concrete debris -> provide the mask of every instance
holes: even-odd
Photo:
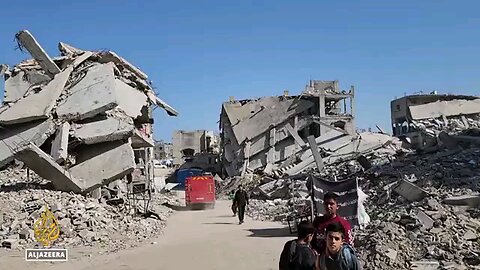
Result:
[[[18,191],[0,192],[0,203],[2,207],[4,221],[0,229],[0,242],[4,247],[17,250],[37,247],[37,243],[33,236],[32,228],[34,223],[41,214],[44,204],[51,206],[51,210],[59,222],[61,234],[55,243],[55,247],[68,248],[78,246],[89,246],[99,248],[108,252],[113,252],[137,246],[141,243],[157,236],[161,233],[172,210],[162,205],[168,200],[160,198],[152,201],[152,207],[160,218],[145,218],[131,215],[128,208],[122,206],[111,206],[93,199],[77,194],[56,191],[31,189]],[[26,204],[36,206],[30,209],[23,208]],[[60,207],[52,207],[56,205]]]
[[[242,183],[250,192],[253,201],[246,213],[256,219],[286,221],[293,216],[308,215],[310,211],[309,205],[311,193],[309,189],[308,175],[315,175],[334,181],[341,181],[355,177],[360,187],[368,196],[364,202],[364,207],[371,221],[355,229],[355,247],[365,269],[438,269],[442,266],[446,269],[463,269],[480,266],[478,236],[480,232],[480,208],[478,207],[480,187],[480,172],[477,167],[480,162],[480,150],[478,144],[460,144],[454,149],[438,147],[429,151],[412,151],[404,141],[386,134],[366,132],[355,134],[346,134],[339,130],[333,129],[314,139],[323,162],[323,168],[319,171],[310,147],[298,148],[291,158],[266,164],[254,170],[247,170],[245,176],[230,177],[221,182],[220,190],[226,194]],[[231,139],[232,129],[225,129],[224,135]],[[291,142],[299,147],[298,139],[291,137]],[[227,152],[234,148],[230,145],[223,145]],[[469,133],[470,138],[480,138],[476,133]],[[273,172],[269,164],[273,164],[279,168]],[[232,162],[236,157],[225,155]],[[268,158],[268,151],[264,151],[265,157]],[[286,134],[291,134],[287,129]]]
[[[407,138],[415,149],[427,150],[433,147],[452,147],[452,141],[444,134],[451,135],[459,135],[480,128],[480,98],[473,96],[447,95],[417,95],[402,97],[391,102],[391,108],[393,135],[400,137]]]
[[[156,96],[150,83],[146,81],[147,75],[127,61],[113,52],[108,51],[96,52],[78,49],[62,42],[58,46],[62,56],[58,58],[51,58],[28,31],[24,30],[17,33],[16,37],[21,49],[25,48],[33,58],[18,64],[8,71],[2,66],[6,81],[4,105],[0,109],[0,168],[10,163],[16,158],[49,181],[59,190],[86,193],[132,173],[136,166],[133,150],[153,146],[152,125],[152,107],[158,105],[160,99]],[[167,107],[174,111],[169,105],[163,103],[161,107]]]

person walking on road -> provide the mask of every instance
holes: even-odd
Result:
[[[244,218],[246,206],[249,204],[249,198],[247,192],[244,190],[242,185],[240,185],[234,196],[233,203],[233,205],[236,205],[239,220],[239,224],[245,223],[244,222]]]
[[[235,217],[237,213],[237,207],[234,202],[235,192],[236,191],[232,190],[229,195],[229,200],[232,200],[232,204],[231,209],[233,213],[234,218]]]

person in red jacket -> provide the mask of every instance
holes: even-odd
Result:
[[[337,201],[337,195],[330,192],[325,194],[323,200],[324,201],[325,215],[314,218],[313,224],[316,229],[316,233],[312,242],[312,247],[320,254],[324,252],[326,243],[325,238],[325,231],[328,225],[334,223],[339,223],[344,228],[345,242],[353,247],[353,237],[350,223],[342,217],[337,215],[338,206]]]

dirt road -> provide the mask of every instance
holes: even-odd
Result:
[[[215,210],[195,211],[178,211],[170,218],[164,235],[155,240],[155,244],[151,244],[113,254],[105,255],[92,254],[91,258],[47,265],[43,263],[28,263],[20,258],[10,258],[2,263],[4,257],[0,259],[0,269],[52,269],[73,270],[88,269],[105,270],[109,269],[122,270],[132,269],[139,270],[153,269],[158,270],[166,270],[191,269],[202,270],[229,269],[233,270],[252,269],[278,269],[278,258],[285,241],[292,238],[285,227],[277,223],[254,221],[247,218],[244,224],[238,226],[238,220],[232,216],[228,201],[218,201]]]

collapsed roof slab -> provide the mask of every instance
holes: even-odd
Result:
[[[48,55],[45,51],[35,39],[28,30],[22,30],[15,35],[20,44],[27,49],[32,56],[39,64],[42,68],[49,76],[53,78],[57,74],[61,72],[59,68]]]
[[[87,118],[89,118],[114,108],[118,105],[115,88],[114,65],[113,63],[108,63],[106,64],[96,65],[88,70],[84,78],[68,90],[68,95],[64,100],[60,102],[56,110],[59,117],[68,120],[81,120]]]
[[[92,122],[84,124],[73,124],[73,136],[83,143],[86,144],[93,144],[105,142],[125,139],[131,137],[134,133],[135,128],[133,124],[121,119],[111,117],[104,120]]]
[[[134,130],[134,134],[132,137],[132,147],[134,148],[153,147],[155,144],[153,138],[148,136],[137,129]]]
[[[79,194],[82,190],[82,185],[80,181],[78,181],[71,177],[70,173],[57,164],[53,158],[44,152],[38,147],[31,143],[28,146],[28,147],[16,153],[15,158],[23,162],[26,166],[34,171],[43,178],[51,181],[57,190],[69,192],[72,191]]]
[[[32,86],[48,82],[52,78],[35,70],[26,70],[24,71],[22,70],[12,76],[8,77],[5,81],[4,103],[9,103],[14,102],[22,98]]]
[[[118,55],[115,52],[109,51],[108,52],[102,53],[100,58],[98,61],[101,63],[107,63],[112,62],[116,64],[120,65],[132,72],[141,79],[145,80],[148,79],[148,76],[138,68],[133,65],[123,58]]]
[[[142,108],[149,105],[147,100],[148,100],[147,96],[142,92],[128,85],[121,80],[115,79],[115,89],[117,97],[118,102],[118,106],[125,112],[125,114],[135,119],[142,116]]]
[[[412,119],[417,120],[432,118],[437,118],[443,116],[467,115],[480,113],[480,97],[479,99],[469,100],[461,100],[441,101],[419,105],[409,106],[410,113],[412,117]]]
[[[238,144],[242,144],[247,139],[252,139],[265,132],[272,126],[276,126],[284,122],[293,116],[301,113],[312,107],[314,103],[307,100],[295,98],[285,99],[283,101],[283,97],[268,97],[255,101],[251,101],[244,104],[240,102],[230,103],[224,103],[223,106],[231,124]]]
[[[49,115],[56,103],[56,101],[60,96],[74,67],[70,67],[58,74],[38,93],[33,93],[24,98],[21,99],[11,105],[11,107],[0,114],[0,124],[8,125],[29,122],[35,120],[48,118]]]
[[[28,146],[30,142],[38,146],[42,145],[55,130],[54,124],[52,120],[47,120],[43,121],[38,121],[26,124],[16,125],[7,127],[0,127],[0,168],[14,159],[14,154]]]
[[[5,80],[5,87],[4,98],[3,102],[6,103],[13,102],[21,98],[26,94],[31,84],[23,78],[25,78],[25,73],[24,71],[20,71],[19,73],[14,76],[12,76]]]
[[[89,192],[99,187],[121,178],[130,173],[132,173],[135,168],[134,152],[129,142],[116,141],[88,146],[79,151],[79,159],[80,163],[74,166],[69,170],[72,176],[73,177],[85,183],[85,189],[82,191],[85,193]]]

